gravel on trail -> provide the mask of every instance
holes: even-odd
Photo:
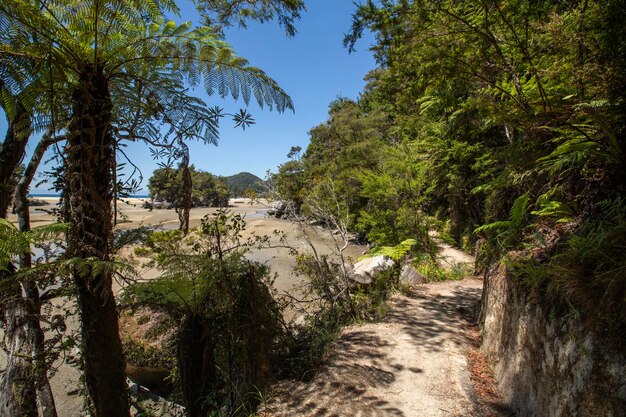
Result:
[[[275,416],[324,417],[354,416],[361,417],[431,417],[470,416],[478,414],[465,352],[471,346],[470,329],[474,321],[474,313],[481,296],[482,281],[473,277],[462,280],[420,285],[410,296],[396,295],[389,301],[389,311],[382,322],[346,327],[331,347],[326,363],[309,382],[287,381],[277,386],[273,397],[269,399],[268,411]]]

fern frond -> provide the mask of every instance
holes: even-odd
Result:
[[[501,230],[505,229],[511,226],[511,222],[509,221],[498,221],[494,222],[477,227],[474,231],[474,234],[477,234],[485,232],[489,233],[489,232]]]
[[[384,256],[396,262],[400,262],[417,242],[415,239],[408,239],[395,246],[379,246],[374,248],[369,252],[359,258],[359,260],[375,256]]]
[[[44,243],[49,240],[63,235],[67,230],[67,224],[59,223],[37,227],[27,232],[20,232],[14,224],[7,220],[0,218],[0,264],[4,266],[18,256],[31,252],[31,245]]]

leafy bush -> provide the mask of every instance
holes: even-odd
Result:
[[[465,264],[455,264],[449,269],[442,267],[436,260],[429,256],[422,255],[415,258],[412,262],[413,265],[419,273],[426,277],[427,282],[456,281],[464,278],[471,273],[470,272]]]
[[[511,271],[518,279],[537,294],[546,295],[569,309],[573,308],[580,311],[589,327],[597,331],[608,331],[618,335],[626,329],[626,232],[626,203],[620,199],[598,203],[597,215],[583,222],[574,230],[562,238],[554,247],[546,249],[524,259],[517,259],[510,264]],[[545,254],[545,250],[552,251]]]
[[[244,253],[252,243],[240,241],[241,232],[245,229],[245,223],[240,216],[232,215],[226,211],[219,211],[215,214],[204,216],[200,229],[185,238],[180,231],[154,232],[139,251],[152,256],[151,264],[164,272],[159,279],[134,285],[126,291],[126,300],[141,304],[158,305],[169,312],[179,325],[176,334],[176,358],[184,402],[190,416],[203,416],[217,410],[234,415],[253,410],[257,391],[263,389],[270,379],[277,341],[282,334],[282,312],[271,291],[272,280],[267,266],[245,259]]]

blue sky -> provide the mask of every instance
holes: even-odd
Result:
[[[289,111],[283,114],[259,109],[256,103],[250,103],[248,109],[257,123],[245,131],[234,129],[229,119],[224,119],[220,131],[220,141],[218,147],[197,142],[190,144],[191,161],[197,168],[220,175],[231,175],[244,170],[263,178],[267,170],[275,171],[277,166],[287,160],[286,156],[292,146],[301,146],[304,150],[308,144],[308,129],[327,120],[328,104],[337,97],[357,98],[364,85],[363,76],[376,66],[369,50],[371,39],[367,34],[357,45],[357,52],[349,54],[342,45],[343,35],[350,27],[352,13],[355,7],[352,0],[307,0],[307,10],[297,24],[298,32],[294,38],[287,38],[283,30],[274,22],[259,24],[250,24],[247,29],[232,28],[227,31],[226,39],[233,47],[237,54],[248,59],[251,65],[259,67],[278,82],[294,101],[295,113]],[[158,163],[151,158],[147,145],[130,143],[126,151],[143,172],[145,183]],[[217,105],[232,113],[245,106],[243,102],[222,99],[218,96],[209,97],[198,90],[198,95],[210,106]],[[196,14],[192,7],[184,6],[181,20],[193,20]],[[1,116],[0,135],[6,133],[6,121]],[[29,144],[28,152],[32,152],[35,144]],[[45,186],[32,192],[45,192]],[[145,188],[139,193],[148,193]]]

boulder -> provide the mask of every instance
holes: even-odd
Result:
[[[130,410],[131,417],[149,416],[160,417],[185,417],[185,408],[173,402],[167,400],[154,394],[147,389],[131,382],[129,382],[130,388],[130,401],[131,405]]]
[[[163,367],[137,366],[130,363],[126,363],[125,372],[127,376],[133,383],[146,388],[151,392],[162,397],[166,397],[171,394],[174,388],[170,379],[171,370]]]
[[[152,204],[154,209],[170,209],[173,207],[172,203],[165,201],[156,201]]]
[[[272,204],[272,208],[271,211],[276,218],[280,218],[284,215],[286,210],[288,206],[286,202],[282,201],[278,200],[280,201],[276,201]],[[270,212],[269,210],[268,213]]]
[[[29,198],[28,201],[28,206],[33,207],[46,206],[50,205],[47,201],[39,199],[33,198]]]
[[[375,276],[378,273],[394,266],[395,262],[392,260],[382,255],[375,256],[366,258],[354,264],[353,270],[348,277],[354,281],[364,284],[370,284]]]
[[[425,282],[427,278],[424,276],[409,264],[405,264],[402,268],[399,279],[401,283],[406,285],[415,286]]]

